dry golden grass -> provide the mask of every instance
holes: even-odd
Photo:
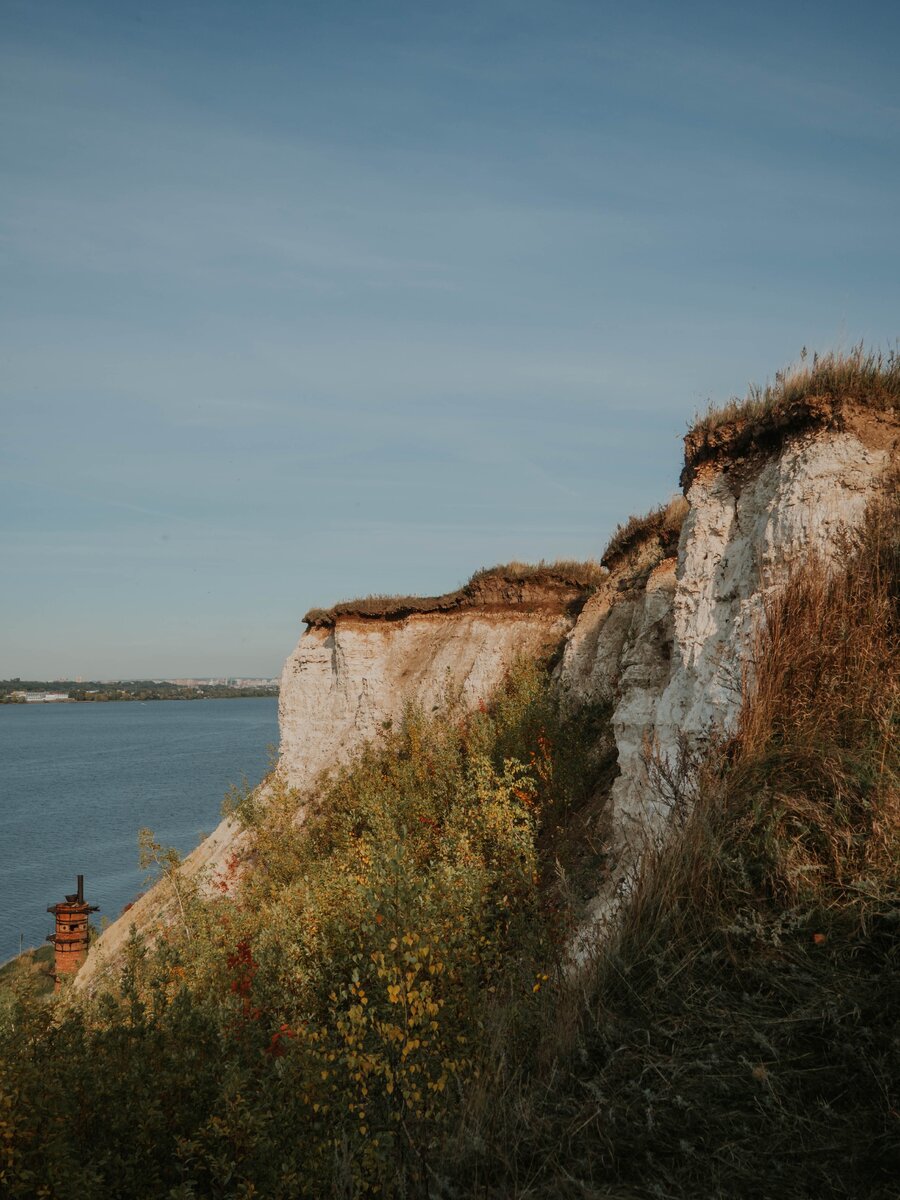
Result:
[[[601,558],[602,565],[609,567],[617,560],[623,557],[640,544],[655,538],[662,549],[673,549],[677,544],[683,522],[689,507],[685,498],[678,494],[666,504],[660,506],[641,516],[632,516],[623,524],[617,526]]]
[[[891,409],[900,404],[900,356],[895,349],[886,353],[865,349],[861,343],[847,353],[832,352],[806,360],[805,352],[801,361],[776,374],[775,382],[762,387],[753,386],[744,398],[734,397],[721,406],[710,405],[706,413],[697,415],[690,430],[693,435],[708,433],[734,422],[756,422],[814,397],[837,402],[850,402],[875,409]]]
[[[783,592],[768,602],[738,728],[729,741],[715,740],[688,764],[684,819],[668,842],[649,858],[625,909],[617,936],[598,947],[594,972],[548,1003],[542,1028],[523,1027],[507,1014],[498,1015],[498,1039],[466,1116],[452,1172],[459,1194],[500,1198],[691,1198],[894,1200],[900,1157],[900,847],[900,502],[895,489],[847,549],[843,570],[813,559],[799,567]]]
[[[897,775],[898,734],[900,730],[900,626],[896,607],[900,596],[900,505],[894,479],[891,493],[870,512],[865,528],[845,546],[850,568],[836,572],[814,558],[800,566],[784,590],[766,605],[766,621],[757,638],[755,675],[750,679],[740,721],[729,785],[738,795],[767,793],[766,843],[773,851],[764,886],[787,905],[826,892],[831,903],[847,902],[900,865],[900,780]]]

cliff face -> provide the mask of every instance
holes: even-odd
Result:
[[[832,560],[839,555],[848,531],[858,524],[896,456],[899,433],[893,415],[847,413],[838,427],[813,427],[761,447],[740,441],[741,452],[730,455],[721,448],[688,473],[687,507],[676,557],[664,559],[657,550],[648,563],[646,547],[630,550],[636,566],[644,554],[645,581],[630,587],[621,579],[609,595],[599,594],[587,604],[568,640],[558,677],[572,704],[604,693],[614,699],[613,723],[620,773],[613,784],[607,816],[611,842],[611,870],[600,884],[592,912],[597,921],[609,916],[648,842],[663,833],[670,813],[648,780],[648,756],[670,766],[677,764],[680,746],[699,743],[713,726],[727,730],[739,710],[743,672],[748,663],[753,633],[767,593],[784,582],[792,566],[810,549]]]
[[[648,780],[648,755],[664,763],[676,763],[680,745],[702,742],[712,725],[727,729],[738,711],[752,637],[767,592],[783,583],[794,562],[810,549],[833,559],[884,479],[898,451],[897,413],[807,404],[802,422],[772,421],[750,428],[739,423],[686,440],[687,464],[682,478],[687,498],[674,523],[662,511],[619,536],[589,599],[585,580],[545,570],[529,578],[487,573],[457,592],[427,600],[364,601],[308,614],[308,627],[284,667],[280,703],[281,745],[278,772],[300,794],[413,702],[428,711],[448,701],[471,706],[491,693],[516,655],[543,656],[562,649],[554,675],[567,705],[603,698],[611,701],[619,770],[604,815],[610,849],[608,873],[598,881],[592,920],[603,921],[613,910],[646,845],[664,831],[669,813]],[[114,962],[133,922],[141,930],[168,918],[167,885],[157,885],[98,940],[76,982],[88,986]],[[242,844],[236,825],[226,820],[186,861],[185,874],[216,873]]]
[[[311,628],[300,640],[283,671],[279,709],[281,736],[280,769],[289,785],[302,789],[322,770],[346,758],[355,747],[401,716],[405,705],[412,702],[429,712],[448,699],[470,706],[488,697],[518,653],[530,656],[549,653],[571,627],[572,619],[557,611],[467,610],[447,615],[415,614],[395,622],[341,618],[331,629]]]
[[[448,702],[470,707],[489,697],[517,656],[537,658],[553,654],[572,627],[588,593],[583,582],[546,569],[529,581],[488,574],[457,594],[399,605],[383,602],[339,606],[336,610],[316,610],[283,669],[279,704],[280,748],[277,771],[285,783],[302,795],[321,773],[345,762],[352,752],[388,723],[399,719],[410,702],[427,712]],[[78,988],[92,987],[116,962],[133,926],[144,933],[173,918],[175,909],[171,885],[163,881],[149,890],[96,940],[77,978]],[[216,878],[234,854],[247,850],[246,838],[235,821],[226,818],[184,862],[184,876]]]

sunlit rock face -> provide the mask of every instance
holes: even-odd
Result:
[[[846,543],[847,533],[859,524],[870,500],[885,484],[887,467],[896,460],[896,425],[892,440],[882,419],[874,437],[867,428],[810,431],[785,440],[776,451],[704,464],[697,472],[688,489],[689,510],[683,524],[676,561],[663,561],[648,575],[641,596],[626,591],[606,605],[588,603],[568,640],[560,671],[562,688],[583,699],[605,690],[614,700],[613,724],[620,772],[612,787],[608,813],[612,866],[598,893],[592,912],[599,921],[611,916],[648,843],[663,834],[671,814],[648,779],[648,757],[674,764],[680,745],[701,743],[713,727],[728,730],[737,716],[753,638],[766,596],[783,584],[792,569],[811,550],[834,562]]]
[[[414,615],[400,621],[341,619],[333,628],[308,630],[287,661],[282,677],[279,710],[281,737],[279,769],[290,786],[302,788],[322,770],[345,759],[353,749],[399,717],[410,702],[429,712],[448,701],[469,707],[489,697],[517,655],[536,656],[549,652],[572,626],[572,619],[549,609],[535,612],[466,610],[450,615]]]

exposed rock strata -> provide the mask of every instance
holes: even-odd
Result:
[[[281,733],[280,770],[291,787],[302,788],[331,763],[343,760],[356,746],[375,735],[385,723],[397,720],[410,701],[431,712],[447,700],[469,706],[487,698],[517,655],[549,654],[574,622],[562,612],[540,609],[532,611],[493,611],[463,610],[450,615],[413,615],[398,622],[366,621],[341,618],[333,628],[311,628],[300,640],[283,671],[279,709]]]

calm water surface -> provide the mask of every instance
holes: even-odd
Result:
[[[100,905],[100,916],[114,919],[144,886],[144,875],[138,866],[137,833],[140,827],[151,827],[160,842],[188,853],[219,821],[221,801],[230,786],[258,782],[268,768],[269,748],[277,743],[277,698],[248,698],[227,700],[5,705],[0,710],[0,963],[19,951],[20,933],[26,946],[40,944],[53,925],[45,908],[75,890],[77,873],[85,874],[86,900]]]

